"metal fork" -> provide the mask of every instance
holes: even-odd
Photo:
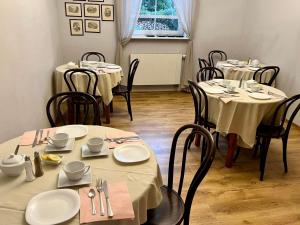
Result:
[[[43,137],[42,139],[43,135],[43,129],[40,129],[40,138],[38,142],[38,144],[42,144],[43,142]]]
[[[104,212],[103,200],[102,199],[101,192],[103,191],[102,186],[102,179],[97,178],[96,181],[96,188],[99,194],[99,198],[100,210],[100,215],[103,216],[105,215]]]

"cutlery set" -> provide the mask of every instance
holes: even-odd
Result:
[[[43,142],[48,140],[50,132],[51,131],[47,130],[46,136],[47,137],[43,138],[43,129],[40,129],[36,130],[36,131],[33,143],[32,142],[32,147],[35,147],[37,145],[43,144]]]

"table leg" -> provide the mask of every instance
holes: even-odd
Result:
[[[235,134],[231,133],[227,135],[228,145],[226,160],[225,166],[229,168],[231,168],[233,164],[233,159],[234,155],[237,145],[237,134]]]
[[[110,124],[110,106],[108,105],[103,104],[105,117],[106,121],[105,123],[108,124]]]

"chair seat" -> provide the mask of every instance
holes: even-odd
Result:
[[[257,129],[257,136],[263,137],[278,138],[282,137],[284,135],[285,131],[286,130],[282,127],[278,127],[267,125],[265,125],[261,124]]]
[[[113,94],[127,93],[128,91],[128,90],[127,86],[121,85],[119,85],[115,87],[112,89]]]
[[[168,190],[168,186],[164,186],[160,188],[162,193],[163,198],[161,203],[157,208],[148,210],[147,213],[147,222],[143,225],[176,225],[181,223],[183,219],[184,211],[184,203],[182,199],[176,192],[172,190]]]

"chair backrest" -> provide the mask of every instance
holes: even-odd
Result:
[[[199,68],[200,69],[205,67],[209,67],[210,65],[208,61],[206,59],[198,58]]]
[[[135,59],[130,63],[129,74],[128,72],[127,88],[129,92],[133,89],[132,88],[134,77],[140,61],[138,60],[140,59]]]
[[[52,127],[54,127],[63,124],[63,125],[72,124],[86,124],[91,121],[93,125],[101,125],[100,115],[100,111],[99,106],[95,98],[91,95],[86,93],[80,92],[62,92],[51,97],[48,101],[46,107],[46,111],[48,119]],[[93,108],[93,119],[91,120],[91,115],[89,108]]]
[[[92,61],[105,62],[106,62],[105,57],[102,53],[98,52],[87,52],[83,54],[81,58],[81,61],[91,61],[88,59],[92,59],[90,58],[91,56],[93,60],[94,59],[97,59]]]
[[[79,91],[77,86],[76,85],[77,82],[75,81],[78,77],[76,76],[84,76],[84,79],[87,79],[86,89],[85,92],[90,94],[94,96],[96,95],[96,90],[98,82],[98,77],[96,73],[97,72],[92,71],[92,70],[80,68],[75,68],[77,69],[70,69],[64,72],[64,79],[68,87],[69,91],[79,92],[77,91]]]
[[[205,128],[208,128],[208,98],[204,90],[196,83],[190,80],[188,80],[189,88],[191,92],[193,99],[195,112],[195,116],[194,123],[200,125],[200,121],[203,121],[204,124],[203,124]],[[201,114],[204,109],[204,112],[203,117]]]
[[[298,103],[294,108],[288,121],[285,130],[285,135],[288,136],[291,126],[295,117],[299,111],[300,109],[300,94],[297,94],[285,100],[279,104],[275,110],[275,111],[272,118],[271,126],[276,126],[283,127],[286,120],[287,115],[289,110],[291,106],[298,102]],[[280,117],[280,123],[278,126],[278,120]]]
[[[193,199],[198,187],[203,179],[206,175],[214,159],[215,153],[215,146],[213,138],[210,132],[204,128],[198,125],[194,124],[185,125],[178,129],[174,136],[172,143],[170,155],[168,177],[168,189],[173,190],[174,167],[175,153],[181,152],[177,147],[177,142],[182,133],[183,138],[189,131],[189,133],[185,140],[183,149],[182,153],[182,157],[181,170],[179,182],[178,190],[177,192],[180,197],[181,193],[184,180],[186,161],[187,152],[189,143],[195,135],[199,135],[204,140],[206,144],[206,148],[201,148],[203,156],[203,159],[200,163],[200,165],[191,182],[185,199],[184,224],[189,224],[189,217]]]
[[[261,68],[255,71],[255,73],[253,75],[253,80],[255,80],[260,83],[263,84],[270,86],[272,86],[272,85],[276,78],[280,70],[280,68],[276,66],[268,66]],[[272,74],[271,77],[268,82],[264,82],[267,80],[267,75],[268,77],[270,72]]]
[[[218,59],[218,61],[223,61],[227,60],[227,55],[224,51],[220,50],[212,50],[211,52],[210,50],[208,57],[210,66],[215,66]]]
[[[215,67],[203,67],[205,68],[201,68],[197,73],[196,78],[197,82],[204,81],[206,81],[214,79],[224,79],[224,75],[222,71],[219,69]]]

